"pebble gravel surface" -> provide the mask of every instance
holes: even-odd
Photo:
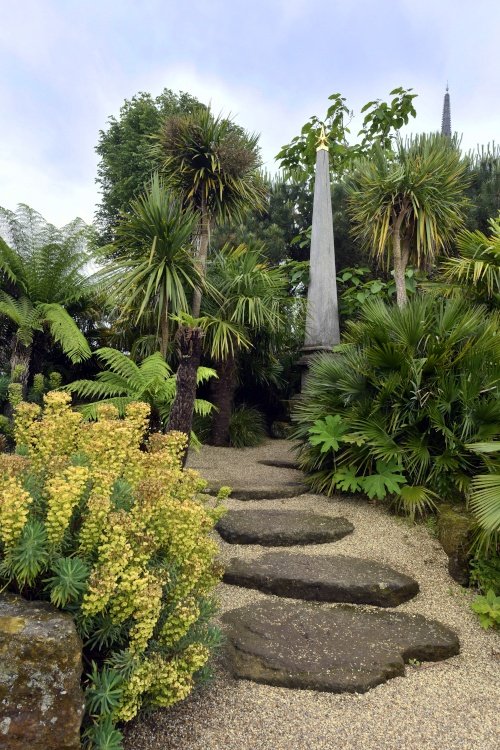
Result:
[[[425,525],[413,526],[363,499],[305,494],[291,499],[247,501],[244,508],[287,508],[345,517],[356,526],[353,533],[334,543],[290,548],[290,552],[355,556],[377,560],[417,579],[421,591],[415,598],[399,606],[398,611],[417,613],[440,621],[457,632],[461,643],[461,654],[443,662],[407,665],[405,677],[398,677],[364,694],[335,694],[272,687],[232,678],[222,653],[215,664],[215,681],[199,689],[183,703],[132,723],[127,729],[125,750],[497,750],[500,744],[500,640],[497,634],[483,631],[469,608],[472,593],[461,588],[447,573],[447,556]],[[189,465],[199,470],[206,480],[264,485],[300,479],[300,472],[258,464],[260,460],[294,458],[286,441],[270,441],[260,447],[241,450],[207,447],[190,457]],[[221,612],[270,597],[257,591],[221,584],[218,593]],[[254,545],[231,545],[220,540],[222,560],[236,555],[251,560],[270,550]],[[242,502],[229,499],[226,504],[228,508],[242,509]]]

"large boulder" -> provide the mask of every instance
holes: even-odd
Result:
[[[80,729],[84,708],[84,698],[80,683],[82,670],[81,645],[72,617],[59,611],[47,603],[28,601],[13,595],[0,596],[0,747],[7,750],[78,750],[80,746]]]
[[[439,540],[449,558],[448,569],[452,578],[462,585],[468,585],[469,579],[469,563],[471,555],[470,551],[473,531],[475,524],[473,517],[462,507],[456,507],[449,505],[440,506],[437,529]]]

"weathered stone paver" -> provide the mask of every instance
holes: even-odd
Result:
[[[307,486],[299,481],[293,480],[283,481],[278,484],[261,484],[257,479],[252,482],[248,482],[243,485],[227,482],[210,482],[208,491],[212,494],[216,494],[222,486],[231,485],[231,498],[243,501],[274,499],[285,499],[299,496],[309,491]]]
[[[282,551],[268,553],[252,560],[232,558],[227,565],[224,575],[224,581],[231,584],[256,589],[279,596],[323,602],[346,602],[360,604],[368,604],[384,607],[393,607],[414,597],[419,591],[418,583],[413,579],[381,563],[365,559],[328,555],[312,555]]]
[[[419,616],[390,611],[368,610],[346,605],[330,607],[302,602],[280,602],[269,600],[230,611],[223,616],[228,642],[228,654],[233,674],[238,677],[277,686],[335,692],[363,692],[394,677],[404,674],[404,663],[412,659],[420,661],[438,661],[459,653],[458,637],[449,629],[436,621]]]
[[[273,509],[263,510],[230,510],[219,522],[216,528],[224,540],[232,544],[253,544],[265,546],[283,546],[317,544],[335,541],[342,538],[354,530],[353,524],[343,517],[326,516],[305,511]]]

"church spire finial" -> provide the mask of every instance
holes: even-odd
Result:
[[[446,137],[451,138],[451,122],[450,103],[449,86],[447,80],[446,88],[446,92],[444,98],[442,120],[441,131],[441,135]]]

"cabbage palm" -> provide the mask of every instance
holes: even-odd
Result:
[[[59,344],[73,364],[87,359],[91,353],[88,343],[68,311],[69,306],[79,304],[90,298],[93,291],[91,282],[85,274],[85,267],[91,258],[86,249],[88,229],[82,221],[78,219],[60,230],[49,224],[37,212],[25,205],[20,205],[15,213],[0,207],[0,264],[0,315],[10,321],[12,331],[10,359],[11,374],[22,383],[24,391],[27,385],[35,335],[47,328],[54,341]]]
[[[498,306],[500,302],[500,216],[495,219],[490,219],[491,234],[487,236],[479,230],[473,232],[468,230],[462,230],[456,238],[457,257],[450,258],[445,261],[443,267],[443,274],[447,282],[458,285],[459,290],[473,296],[476,300]]]
[[[195,214],[182,206],[180,199],[173,196],[156,173],[150,186],[144,194],[131,202],[130,212],[123,217],[116,230],[116,241],[104,251],[112,254],[112,259],[104,268],[100,275],[104,277],[112,298],[121,309],[121,315],[132,315],[136,325],[154,312],[162,357],[166,357],[169,340],[169,317],[187,311],[189,306],[188,292],[202,283],[192,257],[191,242],[196,222]]]
[[[466,202],[464,191],[468,183],[466,175],[467,165],[461,158],[455,143],[438,135],[418,135],[404,143],[398,140],[393,151],[388,151],[379,146],[375,146],[369,157],[359,161],[349,180],[349,206],[355,234],[375,257],[388,263],[391,257],[395,275],[397,304],[401,307],[407,303],[405,272],[409,260],[417,268],[428,266],[439,252],[446,251],[454,234],[462,226]]]
[[[204,277],[209,242],[210,230],[216,222],[240,219],[247,209],[262,207],[265,193],[263,182],[258,172],[260,161],[258,149],[258,136],[246,134],[228,119],[213,115],[209,108],[201,108],[190,114],[173,116],[166,119],[158,136],[156,150],[161,162],[163,172],[172,186],[182,198],[184,205],[196,212],[199,220],[197,262],[200,273]],[[197,288],[193,301],[192,316],[199,317],[201,302],[201,291]]]

